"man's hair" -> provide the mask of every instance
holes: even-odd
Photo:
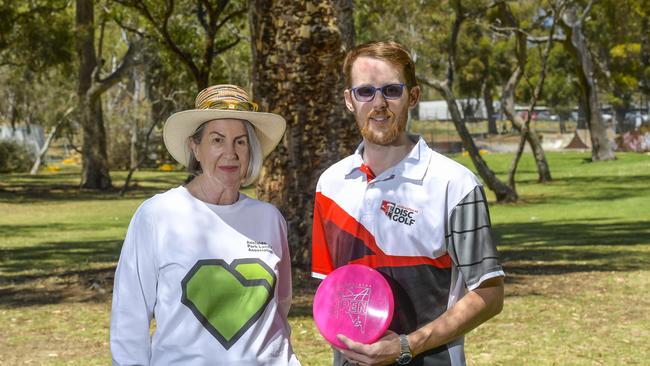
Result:
[[[415,65],[409,53],[405,47],[398,43],[393,41],[376,41],[363,44],[356,47],[349,51],[346,56],[343,67],[346,88],[352,88],[352,80],[351,73],[353,63],[360,57],[369,57],[385,61],[401,69],[402,73],[405,78],[405,83],[409,89],[417,85],[417,80],[415,74]]]

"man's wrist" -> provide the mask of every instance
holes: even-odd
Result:
[[[413,357],[413,355],[409,343],[408,336],[404,334],[399,335],[400,352],[396,360],[397,364],[401,365],[405,365],[410,363]]]

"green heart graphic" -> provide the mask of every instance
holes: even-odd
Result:
[[[188,307],[208,331],[228,350],[261,315],[269,302],[273,298],[276,279],[275,274],[272,269],[258,258],[236,259],[230,265],[221,259],[199,260],[186,275],[182,281],[182,297],[181,302]]]

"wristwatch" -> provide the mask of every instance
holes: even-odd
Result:
[[[407,336],[404,334],[399,335],[400,341],[400,353],[396,360],[397,364],[401,365],[405,365],[410,363],[412,359],[412,354],[410,350]]]

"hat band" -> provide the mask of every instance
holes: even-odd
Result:
[[[227,110],[250,111],[256,112],[258,109],[258,105],[253,102],[247,102],[235,100],[213,100],[204,102],[200,105],[198,109],[206,109]]]

